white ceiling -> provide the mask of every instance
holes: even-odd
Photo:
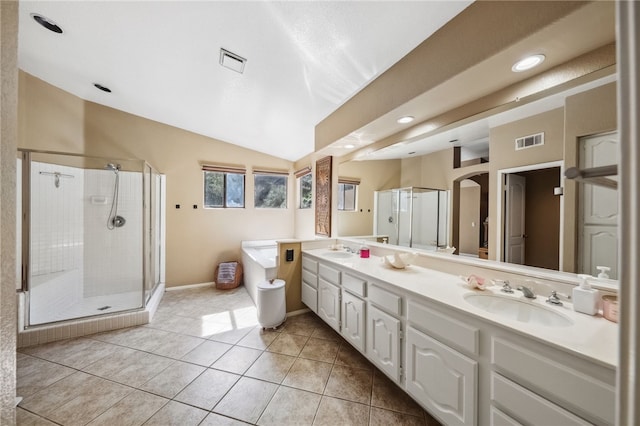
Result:
[[[314,151],[314,126],[470,4],[470,1],[340,1],[336,2],[242,1],[134,1],[24,1],[20,1],[19,64],[20,69],[83,99],[224,141],[293,161]],[[248,59],[243,75],[219,66],[219,48],[224,48]],[[63,28],[64,34],[55,34],[38,25],[31,17],[32,12],[43,15]],[[109,94],[96,89],[92,83],[99,83],[112,89]]]

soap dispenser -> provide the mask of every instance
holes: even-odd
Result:
[[[591,287],[587,279],[592,278],[590,275],[582,274],[577,275],[581,280],[580,286],[573,288],[572,297],[573,307],[575,311],[591,315],[596,315],[598,312],[598,308],[599,294],[598,290],[591,288]]]
[[[608,276],[607,272],[610,271],[610,267],[602,266],[598,266],[595,268],[599,270],[599,273],[597,277],[601,279],[609,279],[609,274]]]

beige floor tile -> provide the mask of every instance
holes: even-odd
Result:
[[[282,332],[278,336],[271,344],[267,349],[267,351],[279,353],[294,356],[298,356],[302,350],[308,339],[308,337],[304,336],[289,334]]]
[[[245,327],[247,328],[233,329],[225,328],[218,332],[214,333],[207,338],[210,340],[212,340],[230,344],[235,344],[239,341],[255,327]]]
[[[188,362],[208,367],[232,347],[232,345],[214,341],[207,340],[192,350],[181,358],[182,361]]]
[[[425,426],[425,422],[424,418],[382,409],[374,407],[371,407],[370,416],[370,426],[385,426],[392,425],[415,426]]]
[[[27,411],[19,407],[16,410],[16,425],[23,426],[55,426],[55,424],[46,419],[34,414]]]
[[[213,369],[208,369],[192,382],[177,395],[174,399],[178,401],[208,410],[211,410],[237,381],[241,377],[237,375]]]
[[[208,412],[204,410],[174,401],[171,401],[163,407],[144,424],[150,426],[154,425],[161,426],[185,426],[198,425],[206,416]]]
[[[228,417],[220,415],[216,413],[210,413],[202,422],[199,426],[246,426],[247,423]]]
[[[304,336],[310,336],[316,328],[317,324],[310,320],[299,320],[287,319],[282,329],[283,333],[299,335]]]
[[[92,363],[97,361],[115,351],[118,347],[111,344],[86,338],[69,339],[36,346],[24,348],[20,350],[23,353],[28,354],[73,368],[80,369]]]
[[[258,421],[257,425],[270,426],[303,426],[312,424],[322,395],[296,389],[280,386]]]
[[[177,359],[181,358],[207,340],[201,338],[179,334],[173,333],[169,333],[169,335],[162,339],[160,343],[157,347],[149,351],[155,354],[171,358]]]
[[[423,410],[411,397],[380,372],[376,370],[374,373],[371,405],[377,407],[412,415],[419,417],[423,415]]]
[[[244,337],[236,345],[263,350],[267,348],[279,334],[278,332],[271,330],[262,330],[262,328],[254,328]]]
[[[263,352],[245,374],[247,376],[251,377],[276,383],[281,383],[297,358],[286,355],[268,352]]]
[[[131,388],[81,372],[77,372],[22,401],[21,406],[44,417],[55,422],[68,425],[85,424],[98,416],[134,390]]]
[[[330,396],[370,405],[373,375],[372,371],[344,366],[334,365],[325,389],[324,394]]]
[[[426,426],[442,426],[440,422],[433,417],[426,411],[424,411],[424,415],[426,423]]]
[[[216,361],[210,367],[238,374],[243,374],[254,363],[257,358],[261,355],[262,351],[256,349],[234,346]]]
[[[325,339],[334,341],[339,342],[343,341],[342,337],[333,329],[327,325],[323,323],[316,327],[310,337]]]
[[[308,340],[299,356],[302,358],[310,359],[324,362],[333,363],[335,360],[340,345],[338,342],[329,340],[314,338],[313,337]]]
[[[110,331],[90,336],[92,339],[119,345],[143,351],[150,351],[157,347],[163,339],[170,335],[170,332],[148,327],[139,326],[123,329]]]
[[[142,385],[138,388],[148,392],[168,398],[172,398],[181,391],[201,374],[205,371],[205,367],[183,362],[176,361],[153,378]]]
[[[142,425],[170,400],[138,390],[128,395],[114,405],[92,421],[87,425],[94,426],[129,426]]]
[[[26,397],[36,393],[50,385],[76,372],[74,369],[27,355],[18,353],[17,356],[17,387],[16,391],[18,396]]]
[[[289,371],[282,384],[288,386],[317,393],[322,393],[325,387],[331,371],[332,365],[327,363],[323,363],[318,361],[309,360],[298,358],[294,363]]]
[[[360,425],[365,426],[369,424],[369,411],[370,407],[366,405],[334,398],[323,396],[322,398],[313,424],[320,426],[350,425],[355,426]]]
[[[239,419],[251,423],[255,423],[258,419],[278,388],[278,385],[271,383],[246,377],[242,377],[214,408],[214,412]]]
[[[340,347],[340,348],[336,357],[335,364],[364,369],[374,370],[374,366],[359,352],[349,344],[345,342],[343,342]]]
[[[135,350],[123,359],[118,359],[116,363],[109,365],[109,356],[90,366],[84,371],[133,387],[138,387],[155,377],[175,361],[168,358],[153,354]],[[112,368],[115,364],[117,368]]]
[[[87,366],[82,368],[82,371],[99,376],[104,377],[112,376],[125,368],[131,364],[130,359],[137,357],[145,353],[134,349],[118,346],[113,352],[105,356],[99,360]]]

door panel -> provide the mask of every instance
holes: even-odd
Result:
[[[525,260],[525,208],[526,178],[513,174],[506,174],[505,193],[505,262],[519,264],[524,264]]]

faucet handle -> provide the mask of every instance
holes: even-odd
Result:
[[[558,296],[556,291],[554,290],[553,290],[550,295],[547,299],[546,302],[557,306],[562,306],[563,304],[559,297]]]
[[[497,284],[503,283],[502,284],[502,286],[501,291],[505,293],[513,293],[514,291],[510,284],[508,280],[495,280]]]

